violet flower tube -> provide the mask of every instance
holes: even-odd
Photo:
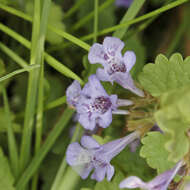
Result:
[[[119,187],[122,188],[127,188],[131,189],[138,188],[145,190],[167,190],[168,187],[170,183],[177,173],[181,167],[183,163],[182,161],[181,161],[177,163],[175,167],[170,170],[167,171],[157,176],[152,180],[149,182],[144,182],[139,178],[135,176],[132,176],[127,178],[120,183]]]
[[[93,44],[88,55],[89,62],[92,64],[100,63],[105,68],[98,68],[96,74],[99,79],[103,81],[108,81],[112,83],[112,85],[114,81],[121,85],[122,87],[127,89],[131,91],[139,96],[143,97],[144,95],[143,91],[139,89],[135,86],[132,78],[130,74],[130,71],[134,65],[136,61],[136,57],[134,52],[132,51],[126,51],[123,57],[121,52],[124,46],[124,44],[119,38],[113,37],[106,37],[104,40],[102,45],[98,43]]]
[[[117,155],[130,143],[136,139],[140,137],[140,132],[136,131],[127,136],[107,143],[102,145],[99,145],[92,137],[88,136],[83,136],[81,139],[81,145],[77,142],[75,142],[69,145],[66,152],[66,159],[68,164],[80,175],[82,179],[86,179],[89,175],[92,170],[93,170],[93,172],[90,179],[94,179],[98,181],[102,181],[105,177],[106,176],[109,182],[114,174],[114,168],[110,163],[111,160]]]
[[[74,81],[67,89],[66,93],[67,99],[68,104],[76,108],[78,120],[83,127],[88,130],[92,130],[97,126],[104,128],[108,127],[111,124],[112,120],[112,114],[125,114],[123,115],[130,113],[126,110],[121,110],[117,109],[117,107],[122,106],[127,106],[133,104],[133,102],[129,100],[119,99],[118,99],[117,95],[108,95],[101,84],[96,75],[91,75],[89,78],[88,83],[81,89],[80,85],[78,81]]]

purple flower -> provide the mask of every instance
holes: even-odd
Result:
[[[139,132],[134,132],[129,135],[125,137],[112,141],[102,145],[99,145],[92,137],[88,136],[83,136],[81,139],[81,146],[79,143],[75,142],[69,145],[66,154],[66,159],[69,165],[80,175],[82,179],[86,179],[89,175],[92,170],[94,169],[92,176],[91,174],[91,179],[94,179],[98,181],[102,181],[107,175],[107,179],[109,182],[114,174],[114,168],[110,163],[113,157],[114,157],[120,153],[127,145],[128,144],[137,138],[139,138],[140,134]]]
[[[139,188],[149,190],[167,190],[167,188],[172,180],[175,176],[179,170],[182,165],[182,161],[180,162],[178,162],[174,168],[163,173],[155,177],[152,181],[148,182],[144,182],[139,178],[135,176],[133,176],[129,177],[121,182],[119,186],[121,188],[130,188],[128,189]]]
[[[115,114],[128,114],[128,111],[124,110],[118,110],[117,108],[118,106],[122,106],[131,105],[133,101],[127,100],[121,100],[117,98],[117,95],[111,95],[109,96],[104,89],[100,82],[97,78],[96,75],[90,75],[89,80],[86,84],[82,90],[81,91],[80,84],[76,81],[74,81],[68,88],[66,93],[67,97],[67,102],[76,108],[77,113],[78,117],[78,120],[83,127],[88,130],[93,130],[97,125],[104,128],[108,127],[112,121],[112,113]]]
[[[132,2],[134,0],[116,0],[116,6],[120,7],[124,7],[128,8]]]
[[[130,71],[136,61],[136,57],[133,51],[126,51],[123,57],[121,52],[122,48],[123,50],[124,44],[120,39],[113,37],[106,37],[103,42],[103,45],[96,43],[92,46],[88,55],[89,62],[92,64],[99,63],[105,68],[103,69],[101,68],[97,69],[97,70],[96,74],[99,79],[103,81],[109,81],[113,84],[114,81],[118,83],[123,87],[130,90],[136,94],[140,96],[144,96],[144,93],[134,85],[134,83],[129,71]]]

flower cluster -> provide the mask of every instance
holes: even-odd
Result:
[[[135,86],[135,84],[130,74],[130,72],[136,61],[136,57],[133,51],[126,51],[123,56],[121,52],[125,44],[120,39],[113,37],[106,37],[102,44],[95,43],[91,48],[88,57],[90,63],[93,64],[97,63],[101,64],[103,68],[98,68],[96,74],[90,76],[87,82],[82,89],[78,81],[74,81],[67,89],[66,94],[68,104],[75,108],[77,114],[76,117],[78,121],[86,130],[90,130],[92,132],[96,131],[97,127],[107,128],[112,122],[112,114],[129,114],[128,110],[117,109],[121,106],[128,106],[133,104],[132,101],[124,99],[119,99],[116,94],[108,95],[100,81],[108,81],[112,83],[115,82],[119,84],[124,88],[129,90],[142,98],[144,95],[143,91]],[[138,145],[139,140],[141,133],[136,131],[122,138],[101,145],[90,136],[84,135],[81,139],[81,143],[74,142],[69,145],[66,152],[66,159],[68,164],[80,175],[82,179],[86,179],[92,171],[91,178],[101,182],[106,177],[109,182],[114,174],[114,168],[110,163],[111,160],[122,151],[125,147],[133,142]],[[183,162],[179,162],[174,168],[161,174],[151,181],[147,183],[144,182],[136,176],[129,177],[120,183],[120,188],[139,188],[151,190],[166,190],[169,184],[180,168]]]

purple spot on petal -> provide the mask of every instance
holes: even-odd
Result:
[[[110,59],[109,58],[107,54],[104,54],[104,59],[106,60]]]

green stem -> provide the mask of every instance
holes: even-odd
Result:
[[[8,146],[10,158],[11,167],[15,177],[16,179],[18,176],[18,151],[16,142],[13,130],[11,119],[11,114],[9,106],[8,99],[6,91],[6,90],[2,85],[3,89],[3,98],[5,110],[5,115],[7,123],[7,130],[8,142]]]
[[[24,68],[27,67],[28,67],[28,66],[27,62],[20,57],[13,51],[6,46],[2,43],[0,41],[0,49],[10,57],[19,65]]]
[[[56,175],[55,179],[51,188],[51,190],[58,190],[59,188],[59,186],[62,180],[64,172],[66,168],[67,164],[66,159],[66,154],[63,158],[62,162]],[[81,131],[81,127],[79,123],[76,126],[76,128],[74,132],[74,135],[72,136],[71,143],[76,141],[78,138],[81,132],[79,131]]]
[[[55,33],[64,38],[77,45],[87,51],[89,51],[90,47],[91,46],[81,40],[71,35],[70,34],[63,31],[54,27],[49,25],[48,28],[52,30],[51,31],[55,32]]]
[[[86,0],[79,0],[68,10],[69,11],[65,13],[64,18],[65,19],[69,17],[75,13],[84,3]]]
[[[92,19],[94,15],[94,11],[92,11],[92,12],[88,14],[88,15],[83,18],[78,22],[74,25],[73,26],[71,29],[71,30],[75,30],[73,31],[77,30],[83,26],[90,20]],[[108,0],[100,6],[98,10],[99,14],[101,12],[115,1],[116,0]]]
[[[50,55],[46,53],[44,53],[45,59],[49,65],[53,67],[56,70],[62,74],[73,79],[78,80],[82,85],[83,83],[83,82],[81,78],[74,73],[68,68],[61,63],[53,57]],[[30,49],[31,47],[31,43],[26,39],[17,33],[1,23],[0,24],[0,30],[2,31],[16,40],[27,48]]]
[[[43,103],[44,87],[44,64],[42,60],[41,66],[39,86],[38,97],[37,116],[36,114],[36,124],[35,147],[35,154],[37,154],[40,148],[42,139],[42,135],[43,119]],[[39,175],[37,172],[32,181],[32,190],[37,190],[38,179]]]
[[[123,17],[120,22],[120,24],[122,24],[133,19],[137,14],[144,4],[145,0],[140,0],[142,1],[136,0],[134,0],[130,7],[129,8],[126,12],[126,13]],[[121,40],[127,31],[129,27],[130,26],[126,26],[126,27],[116,30],[113,35],[114,36],[120,38]]]
[[[67,125],[73,114],[74,110],[69,109],[67,108],[64,112],[59,121],[56,125],[52,130],[47,138],[36,155],[33,158],[26,170],[24,171],[19,179],[16,184],[16,190],[19,190],[23,188],[28,182],[40,166],[41,163],[49,151],[52,147],[55,142],[63,130]]]
[[[64,97],[61,97],[49,103],[45,106],[45,110],[48,110],[59,106],[65,103],[66,101],[66,96],[62,96]]]
[[[72,35],[59,29],[54,26],[48,24],[48,29],[60,36],[77,45],[80,47],[81,47],[86,50],[89,51],[90,46],[86,43]],[[20,11],[10,7],[3,5],[0,4],[0,8],[23,19],[27,21],[31,22],[33,21],[32,17]],[[36,21],[36,18],[35,19]]]
[[[30,158],[31,150],[31,144],[32,130],[34,119],[36,100],[38,85],[39,69],[37,70],[31,71],[29,74],[28,84],[27,95],[25,112],[24,121],[23,133],[22,138],[20,156],[20,172],[24,172],[23,171],[28,163]],[[33,65],[37,64],[38,50],[38,46],[39,44],[38,39],[40,28],[40,1],[36,0],[34,5],[35,9],[33,19],[34,19],[32,31],[32,39],[30,57],[30,65]]]
[[[35,65],[33,66],[28,66],[23,69],[19,69],[12,72],[2,77],[0,77],[0,82],[2,82],[14,76],[24,72],[28,71],[28,72],[38,68],[38,70],[40,66],[39,65]]]
[[[178,0],[174,2],[164,6],[156,10],[141,16],[136,18],[137,19],[130,20],[124,23],[108,28],[105,29],[99,32],[98,31],[98,36],[107,34],[108,33],[112,32],[125,27],[128,26],[132,26],[130,25],[135,24],[142,21],[155,16],[160,14],[173,8],[185,3],[189,1],[190,0]],[[81,40],[86,41],[84,40],[88,40],[94,37],[94,34],[90,34],[88,35],[87,35],[81,38]]]
[[[93,42],[95,43],[97,40],[98,26],[98,8],[99,0],[95,0],[94,3],[94,37]]]
[[[49,1],[44,2],[41,21],[40,32],[38,39],[39,40],[38,49],[37,47],[38,51],[37,64],[38,62],[41,66],[39,81],[38,94],[38,102],[36,120],[36,135],[35,150],[35,154],[37,154],[39,150],[41,144],[43,120],[43,98],[44,90],[43,92],[44,84],[44,46],[46,33],[48,21],[48,18],[51,4],[51,0],[47,0]],[[38,173],[37,172],[33,179],[32,184],[32,188],[33,190],[37,189],[38,175]],[[36,0],[37,3],[38,0]]]

